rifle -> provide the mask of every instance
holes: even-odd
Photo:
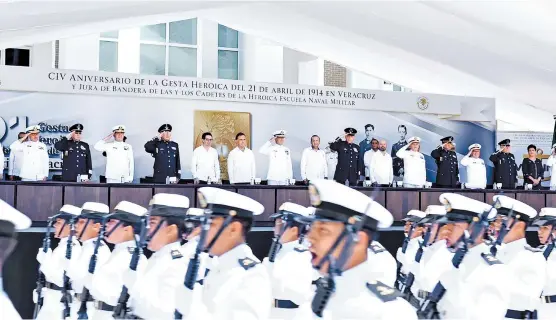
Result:
[[[415,261],[418,265],[420,262],[424,251],[423,247],[426,246],[430,238],[431,232],[431,227],[428,227],[423,240],[420,244],[415,256]],[[405,283],[402,287],[401,292],[408,295],[408,299],[411,292],[410,290],[415,278],[414,274],[411,272],[409,272],[406,279]]]
[[[142,254],[145,244],[147,224],[148,215],[141,217],[141,228],[139,240],[136,244],[130,261],[129,268],[133,271],[137,270],[138,263]],[[120,319],[124,318],[127,312],[127,303],[130,297],[129,292],[129,288],[123,285],[117,305],[114,310],[113,314],[113,318]]]
[[[36,291],[37,291],[37,302],[35,305],[33,315],[33,320],[37,317],[39,310],[42,308],[44,299],[42,295],[42,290],[46,283],[45,275],[40,271],[40,264],[39,266]],[[51,226],[53,219],[52,217],[47,220],[47,228],[43,240],[42,250],[45,254],[50,247],[50,240]]]
[[[281,228],[280,232],[276,235],[274,237],[268,254],[269,262],[273,263],[279,250],[281,249],[282,245],[280,241],[281,236],[290,225],[291,223],[287,220]]]
[[[201,232],[199,236],[199,240],[197,244],[193,258],[189,260],[188,266],[184,281],[184,286],[189,289],[193,291],[195,283],[197,281],[198,273],[200,265],[200,261],[201,255],[204,249],[207,234],[210,227],[210,219],[206,216],[201,217]],[[174,319],[182,319],[183,315],[176,309],[174,312]]]
[[[64,271],[63,276],[62,296],[61,301],[64,305],[64,308],[62,316],[63,319],[70,317],[70,309],[71,295],[69,291],[71,291],[71,285],[69,277],[67,275],[67,271]],[[66,254],[65,256],[66,260],[71,260],[73,243],[73,237],[75,233],[75,218],[72,217],[70,220],[70,232],[66,246]]]
[[[88,268],[88,272],[92,275],[94,274],[96,267],[97,257],[99,249],[104,238],[104,233],[106,229],[106,224],[103,222],[98,236],[95,245],[93,254],[90,259]],[[80,307],[78,311],[78,319],[80,320],[84,319],[88,319],[87,310],[87,303],[89,299],[90,295],[89,289],[83,285],[83,290],[81,296],[81,302]]]
[[[326,276],[319,278],[316,282],[317,289],[314,297],[311,303],[311,308],[314,314],[320,318],[323,316],[323,312],[332,294],[335,290],[335,283],[333,279],[335,275],[341,276],[345,264],[351,255],[353,249],[353,245],[359,241],[357,234],[362,228],[365,222],[366,214],[361,217],[357,217],[353,223],[348,222],[344,229],[344,230],[329,250],[325,257],[317,266],[318,270],[327,260],[329,263],[328,273]],[[346,240],[339,257],[336,262],[332,256],[332,253],[341,242],[345,236]],[[371,196],[371,201],[368,205],[365,212],[369,212],[374,202],[374,196]],[[376,188],[374,194],[377,190]]]
[[[497,247],[501,245],[506,235],[516,222],[515,218],[514,220],[510,226],[507,226],[507,221],[512,217],[513,213],[513,206],[508,214],[508,215],[507,219],[504,219],[501,224],[500,230],[498,236],[493,244],[490,249],[491,255],[496,256],[498,248]]]

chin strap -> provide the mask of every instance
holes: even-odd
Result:
[[[219,229],[211,241],[207,246],[204,251],[206,252],[210,252],[210,250],[215,243],[218,238],[222,233],[226,227],[230,224],[233,218],[233,216],[232,215],[228,215]]]

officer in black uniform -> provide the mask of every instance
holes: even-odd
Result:
[[[179,181],[181,174],[181,167],[180,162],[179,147],[178,143],[171,141],[171,136],[172,126],[169,124],[164,124],[158,128],[159,135],[155,137],[144,145],[145,151],[151,154],[155,160],[153,168],[154,168],[153,179],[154,177],[154,183],[176,183]]]
[[[436,187],[441,188],[456,188],[459,182],[459,174],[458,161],[453,142],[454,138],[449,136],[441,139],[442,145],[439,146],[431,152],[431,157],[434,158],[437,165]]]
[[[344,130],[345,134],[345,141],[341,140],[341,137],[336,138],[334,142],[330,143],[330,149],[338,153],[338,160],[334,177],[334,180],[345,185],[347,180],[350,186],[354,186],[358,183],[362,170],[362,166],[359,160],[360,153],[359,152],[360,148],[354,141],[357,130],[353,128],[347,128]]]
[[[70,134],[54,144],[54,146],[58,151],[62,152],[62,180],[65,181],[72,182],[91,179],[92,173],[92,165],[90,149],[88,143],[81,141],[83,125],[78,123],[69,128]],[[88,179],[84,179],[85,174]]]
[[[404,161],[396,156],[397,152],[408,144],[406,140],[407,130],[406,125],[398,125],[398,132],[400,135],[400,140],[393,145],[391,149],[391,154],[393,166],[393,172],[394,176],[399,177],[403,176]]]
[[[505,139],[498,143],[500,149],[489,157],[489,159],[494,165],[494,183],[501,183],[503,189],[514,189],[517,181],[517,167],[514,155],[510,151],[511,146],[510,143],[510,139]]]

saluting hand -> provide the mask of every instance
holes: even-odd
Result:
[[[105,142],[106,140],[106,142],[114,136],[114,133],[113,132],[111,133],[103,139]]]

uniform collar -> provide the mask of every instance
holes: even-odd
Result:
[[[527,242],[525,238],[523,238],[507,243],[504,246],[504,251],[510,252],[517,251],[518,251],[524,248],[527,244]]]
[[[281,248],[280,251],[281,252],[289,252],[294,250],[298,245],[298,240],[293,240],[295,241],[286,242],[288,243],[283,243]]]
[[[153,253],[152,257],[158,257],[156,258],[163,256],[170,256],[170,254],[169,253],[174,250],[178,250],[181,248],[181,244],[179,241],[175,241],[177,242],[170,243],[164,246],[160,249],[157,251]]]
[[[349,269],[343,271],[341,276],[334,277],[335,282],[337,286],[337,292],[343,289],[350,292],[354,289],[354,284],[359,284],[363,286],[369,281],[371,277],[369,272],[370,268],[368,260],[366,260],[360,264]],[[340,287],[345,286],[342,288]]]
[[[238,264],[238,260],[246,257],[250,257],[253,255],[251,249],[247,244],[244,243],[237,246],[229,251],[218,257],[219,266],[233,266]]]
[[[131,247],[131,248],[135,248],[136,247],[136,243],[135,240],[130,240],[128,241],[116,244],[114,248],[114,251],[119,250],[126,250]]]
[[[94,238],[91,238],[82,242],[82,244],[83,246],[96,243],[97,237],[92,237]]]

